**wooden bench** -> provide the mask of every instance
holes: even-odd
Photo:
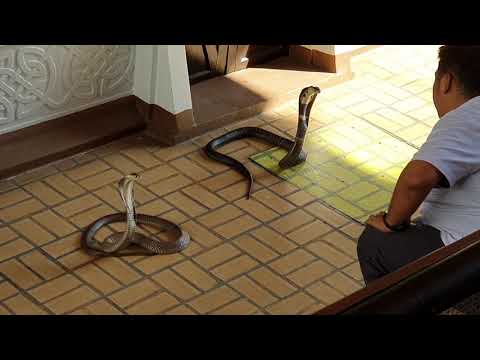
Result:
[[[450,245],[440,249],[405,266],[390,274],[371,283],[366,287],[318,311],[315,315],[398,314],[438,314],[479,291],[480,291],[480,230]]]

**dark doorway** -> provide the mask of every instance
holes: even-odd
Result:
[[[191,84],[193,84],[216,76],[220,76],[244,69],[249,67],[267,62],[279,57],[288,55],[288,45],[186,45],[186,51],[189,76]]]

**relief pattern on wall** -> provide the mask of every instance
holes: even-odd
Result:
[[[0,45],[0,132],[7,132],[80,110],[116,98],[132,93],[135,61],[135,45]]]

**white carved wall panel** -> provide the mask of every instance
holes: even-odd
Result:
[[[128,95],[132,94],[135,60],[135,45],[0,45],[0,134],[12,131],[78,111]]]

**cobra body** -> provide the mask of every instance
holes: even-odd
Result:
[[[254,127],[245,127],[233,130],[209,142],[204,149],[207,156],[212,159],[229,166],[247,178],[249,182],[249,187],[246,198],[250,198],[254,180],[252,175],[245,165],[233,158],[217,151],[220,148],[234,141],[246,138],[257,138],[269,143],[274,146],[282,148],[289,152],[279,163],[280,168],[286,169],[297,165],[305,161],[307,156],[302,150],[307,132],[309,123],[310,113],[316,98],[320,91],[318,87],[311,86],[302,90],[299,99],[299,112],[297,130],[295,140],[291,140],[263,129]]]
[[[126,208],[126,213],[118,213],[105,216],[91,224],[83,234],[82,242],[86,251],[91,255],[100,256],[152,255],[159,254],[170,254],[184,250],[190,244],[190,239],[189,234],[185,232],[173,223],[167,220],[152,216],[141,214],[137,214],[135,209],[134,188],[134,184],[139,178],[137,174],[132,174],[125,176],[118,184],[120,195]],[[148,225],[156,227],[164,231],[169,231],[173,230],[177,235],[175,241],[160,241],[156,239],[148,237],[140,233],[136,232],[138,224]],[[126,218],[127,228],[125,232],[113,234],[102,242],[96,241],[95,236],[100,229],[109,224],[124,221]],[[136,245],[136,249],[128,249],[132,245]]]

